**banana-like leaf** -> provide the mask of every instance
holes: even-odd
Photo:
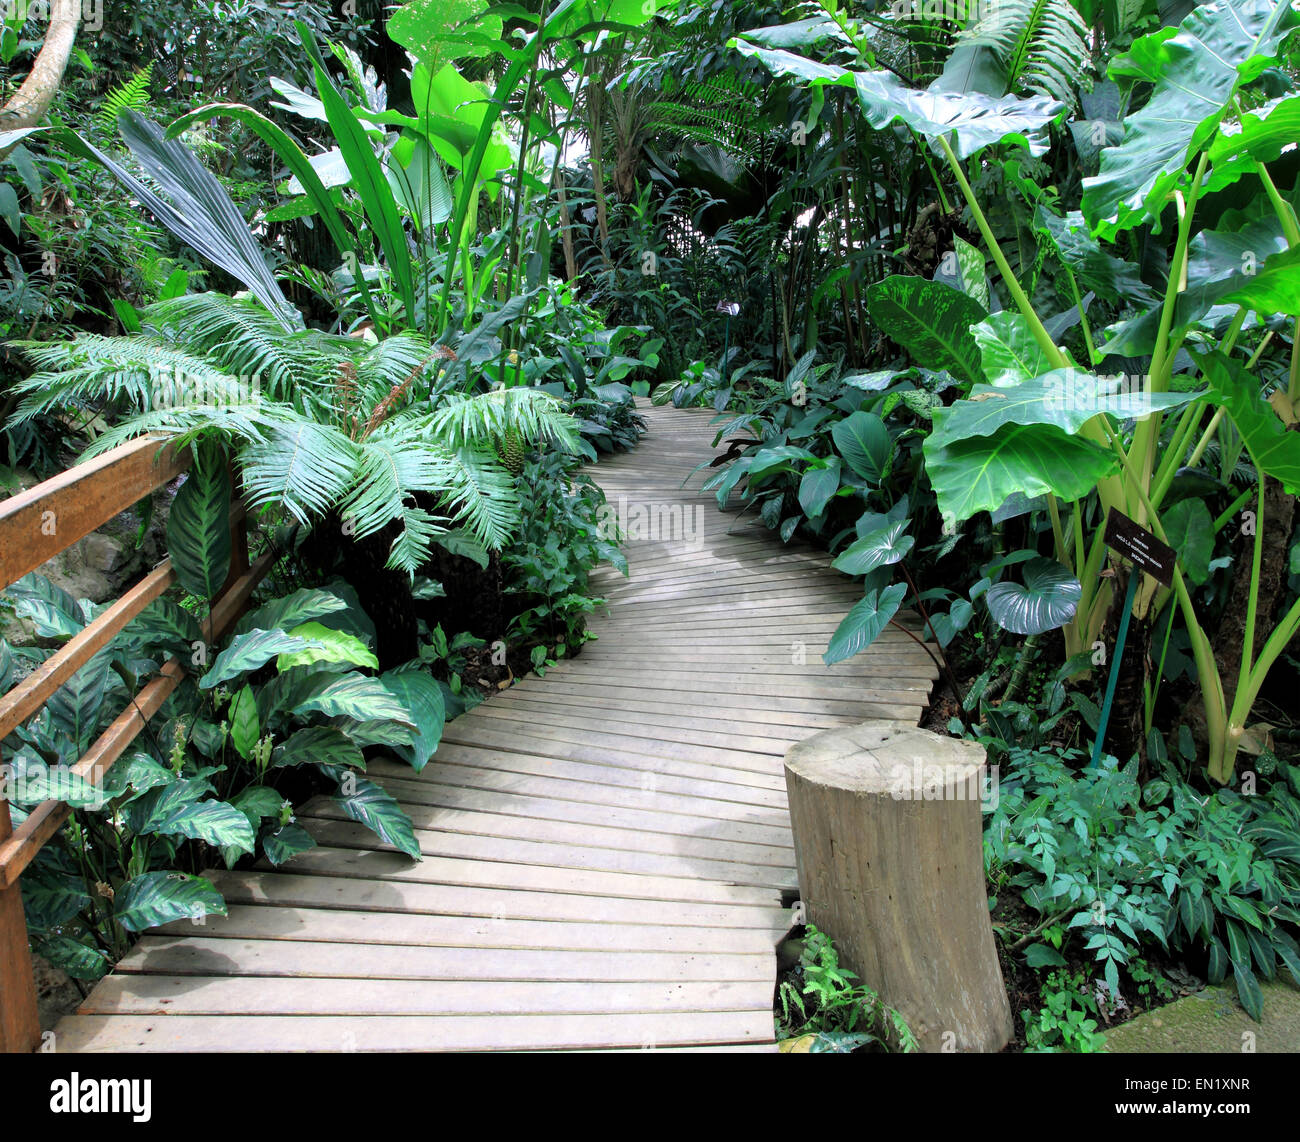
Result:
[[[245,614],[235,626],[235,634],[242,634],[252,629],[275,630],[288,630],[303,623],[313,621],[348,609],[348,602],[330,591],[316,588],[302,588],[289,595],[273,600]]]
[[[1051,424],[1009,424],[994,435],[953,439],[946,443],[935,439],[949,410],[936,409],[934,415],[935,431],[923,443],[925,463],[947,530],[980,511],[995,511],[1017,492],[1032,497],[1049,492],[1069,501],[1087,496],[1100,480],[1118,471],[1119,461],[1114,453],[1078,436],[1070,435]]]
[[[311,30],[303,21],[294,21],[300,38],[312,62],[317,90],[336,141],[351,172],[353,186],[361,200],[368,220],[382,248],[388,268],[410,321],[416,315],[414,275],[400,214],[394,194],[375,155],[369,136],[331,80]]]
[[[157,871],[143,874],[127,882],[116,892],[114,918],[128,931],[138,932],[180,919],[199,919],[208,915],[227,915],[226,903],[220,893],[208,880],[179,872]]]
[[[1023,583],[999,582],[989,587],[983,595],[991,616],[1004,630],[1023,635],[1036,635],[1065,625],[1075,614],[1082,589],[1078,580],[1061,564],[1052,559],[1032,558],[1024,566]]]
[[[823,656],[825,664],[830,665],[853,656],[871,645],[898,611],[908,588],[903,584],[895,584],[880,590],[872,590],[850,610],[835,631]]]
[[[1118,233],[1161,215],[1191,158],[1210,141],[1242,84],[1258,76],[1298,18],[1289,0],[1215,0],[1192,9],[1173,36],[1164,28],[1134,42],[1129,55],[1111,63],[1110,76],[1155,82],[1155,90],[1143,108],[1125,117],[1122,145],[1102,149],[1099,175],[1085,178],[1082,210],[1094,233],[1113,240]]]
[[[166,525],[168,551],[179,582],[190,593],[210,603],[216,599],[229,574],[232,551],[230,482],[219,448],[197,447],[194,465],[173,501]]]
[[[914,537],[903,534],[910,525],[910,520],[903,520],[871,532],[846,548],[831,564],[834,568],[850,575],[865,575],[878,568],[900,562],[914,546]]]
[[[986,309],[963,292],[941,283],[914,276],[894,275],[872,285],[866,290],[866,304],[871,317],[890,338],[907,350],[915,361],[924,362],[927,368],[946,370],[962,381],[973,383],[985,380],[980,368],[980,350],[970,329],[987,317]]]
[[[350,633],[329,628],[318,622],[306,622],[292,629],[290,635],[309,639],[318,644],[317,646],[280,654],[277,660],[277,669],[282,671],[299,666],[318,664],[323,669],[347,670],[356,666],[378,669],[378,659],[361,640]]]

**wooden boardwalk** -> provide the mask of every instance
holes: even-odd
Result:
[[[763,526],[719,511],[713,497],[680,487],[688,471],[711,455],[711,413],[646,406],[650,432],[636,451],[603,461],[594,473],[627,524],[630,579],[604,569],[597,579],[611,606],[591,627],[600,637],[573,660],[517,684],[447,725],[443,743],[422,775],[396,763],[375,762],[369,770],[405,805],[425,858],[419,863],[383,846],[324,797],[307,804],[298,817],[321,845],[282,868],[210,873],[228,901],[229,917],[173,924],[150,933],[56,1030],[57,1050],[471,1050],[667,1048],[773,1049],[774,945],[789,928],[795,873],[781,762],[787,746],[817,731],[875,716],[919,719],[936,672],[927,654],[892,628],[865,654],[829,669],[820,662],[828,637],[861,592],[811,547],[782,544]]]

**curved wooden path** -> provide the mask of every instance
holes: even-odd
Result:
[[[781,762],[787,746],[819,730],[876,716],[919,719],[936,672],[928,656],[901,632],[889,629],[867,653],[828,669],[820,663],[828,638],[860,592],[811,547],[783,544],[760,524],[719,512],[713,496],[681,489],[686,473],[711,455],[712,414],[642,404],[651,430],[637,450],[603,461],[593,473],[627,521],[630,579],[605,569],[598,580],[611,605],[591,626],[600,637],[573,660],[517,684],[446,726],[443,745],[420,776],[402,764],[377,762],[369,767],[411,814],[424,857],[419,863],[384,847],[324,798],[309,803],[298,816],[321,845],[282,868],[210,873],[228,901],[229,917],[174,924],[148,934],[56,1031],[57,1050],[429,1050],[773,1047],[774,944],[788,931],[795,876]]]

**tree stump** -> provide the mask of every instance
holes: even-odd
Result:
[[[982,855],[981,795],[986,753],[974,743],[943,737],[902,721],[873,721],[858,726],[823,732],[793,746],[786,755],[785,771],[801,893],[806,919],[834,939],[842,963],[903,1015],[923,1051],[998,1051],[1012,1038],[1013,1024],[990,923]]]

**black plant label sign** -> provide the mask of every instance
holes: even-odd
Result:
[[[1157,539],[1153,534],[1119,511],[1111,507],[1103,540],[1110,548],[1167,587],[1171,586],[1176,558],[1175,550]]]

